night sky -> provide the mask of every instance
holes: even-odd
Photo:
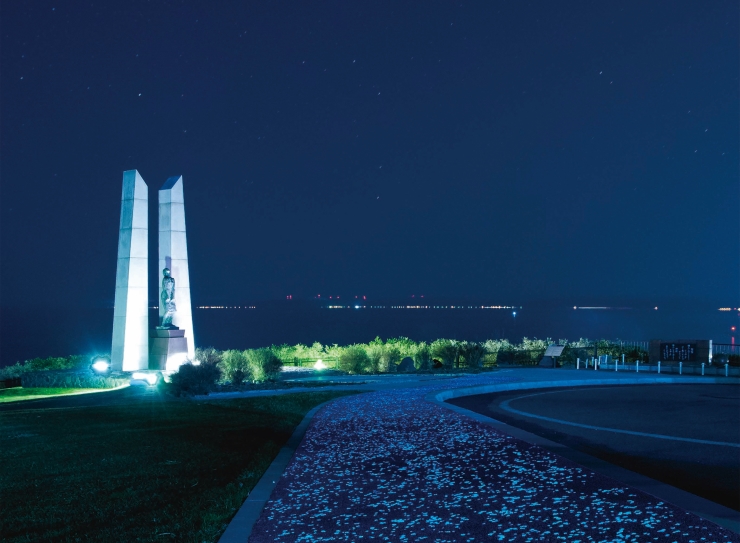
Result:
[[[740,296],[738,4],[735,0],[586,2],[141,2],[58,2],[15,0],[0,7],[0,303],[4,307],[113,306],[122,172],[136,168],[150,187],[150,282],[156,286],[156,192],[170,175],[183,175],[194,304],[360,294],[376,298],[421,295],[516,303],[537,299],[619,304],[632,300],[681,299],[732,306]]]

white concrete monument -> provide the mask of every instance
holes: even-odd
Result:
[[[159,269],[163,275],[159,295],[159,323],[150,331],[148,320],[148,187],[136,169],[124,172],[119,239],[111,362],[112,369],[118,371],[133,371],[147,369],[174,371],[188,359],[194,360],[195,349],[190,291],[182,176],[168,178],[159,192]]]
[[[152,332],[152,363],[157,369],[176,370],[186,357],[193,361],[195,352],[190,289],[182,176],[176,176],[168,179],[159,191],[159,268],[164,274],[159,305],[160,326]]]
[[[111,366],[113,370],[133,371],[147,368],[149,359],[148,300],[148,187],[136,169],[123,172],[123,183],[116,278],[115,302],[111,359]]]

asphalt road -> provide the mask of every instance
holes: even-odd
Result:
[[[665,385],[609,386],[520,391],[462,397],[447,401],[453,404],[491,417],[705,498],[740,512],[740,387],[733,385],[670,384]]]

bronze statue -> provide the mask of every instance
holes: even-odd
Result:
[[[168,268],[164,268],[161,289],[161,302],[164,308],[161,325],[157,328],[164,329],[179,329],[172,324],[172,320],[175,312],[176,312],[175,295],[175,279],[170,275],[170,271]]]

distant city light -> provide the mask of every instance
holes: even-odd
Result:
[[[358,306],[354,305],[329,305],[323,307],[328,309],[361,308],[369,307],[375,309],[383,309],[387,308],[396,309],[512,309],[519,306],[494,305],[488,306],[483,305],[479,306],[475,306],[469,305],[465,306],[449,305],[437,305],[433,306],[423,305],[414,305],[368,306],[362,305]],[[195,306],[199,309],[257,309],[256,305],[242,306],[210,305]],[[578,309],[615,309],[613,308],[579,307]],[[361,299],[366,302],[368,296],[364,295],[355,297],[358,301]],[[341,296],[332,296],[324,299],[339,300]],[[292,300],[292,294],[285,299]]]
[[[248,306],[198,306],[195,308],[200,309],[256,309],[256,306],[252,305]]]

